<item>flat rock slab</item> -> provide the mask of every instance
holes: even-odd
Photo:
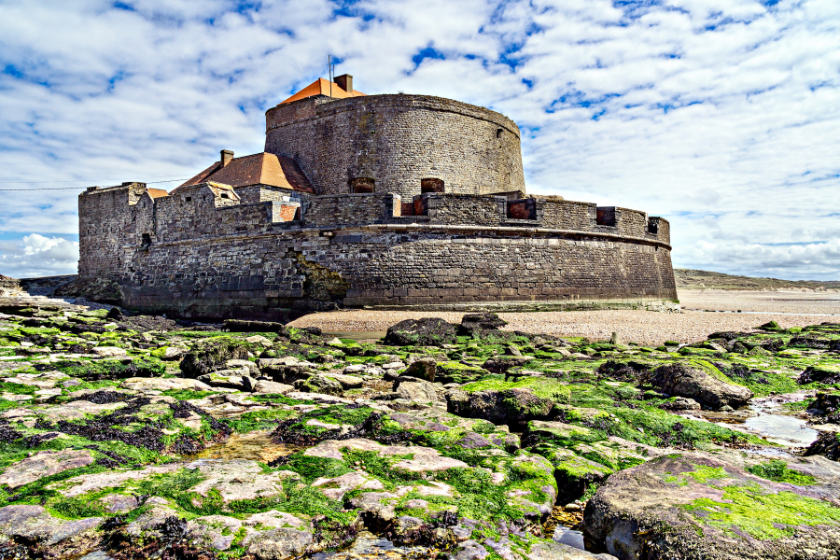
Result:
[[[43,507],[34,505],[13,505],[0,508],[0,534],[7,540],[29,541],[48,545],[54,545],[83,532],[97,528],[105,520],[99,517],[68,521],[56,518],[49,514]]]
[[[126,389],[138,391],[143,391],[156,390],[154,391],[177,390],[212,391],[210,386],[196,379],[178,378],[128,378],[123,381],[120,386]]]
[[[96,356],[105,358],[122,357],[127,356],[127,352],[125,349],[117,347],[112,347],[100,346],[91,348],[91,350]]]
[[[314,457],[322,457],[343,460],[342,450],[351,450],[372,451],[382,456],[395,456],[408,455],[412,458],[400,459],[394,464],[393,468],[415,473],[441,471],[453,468],[469,468],[467,464],[462,461],[443,456],[435,449],[415,446],[409,447],[383,445],[371,440],[359,438],[339,441],[335,440],[327,440],[320,443],[316,446],[305,451],[304,455]]]
[[[95,461],[89,451],[65,449],[60,451],[40,451],[25,459],[8,467],[0,477],[0,485],[5,485],[12,489],[21,487],[41,479],[67,470],[88,466]]]
[[[264,394],[286,394],[294,391],[293,386],[281,383],[273,382],[274,381],[258,380],[253,388],[253,392]]]
[[[233,501],[272,497],[282,494],[282,478],[298,475],[289,471],[280,471],[276,473],[264,474],[260,464],[250,460],[199,460],[190,464],[186,467],[197,469],[207,478],[190,490],[205,497],[213,490],[218,491],[223,501],[227,503]]]
[[[147,467],[140,470],[113,471],[77,476],[64,481],[49,484],[48,489],[57,490],[66,497],[74,497],[105,488],[117,487],[128,481],[145,479],[158,474],[167,474],[176,472],[184,467],[184,463],[172,463],[164,465]]]
[[[333,478],[319,478],[312,482],[311,487],[320,488],[326,497],[335,500],[341,500],[347,492],[357,489],[366,490],[381,490],[385,488],[382,482],[364,473],[358,472],[352,472]]]

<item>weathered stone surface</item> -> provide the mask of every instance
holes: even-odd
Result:
[[[358,472],[352,472],[335,478],[319,478],[312,482],[311,486],[320,488],[326,497],[335,500],[341,500],[345,494],[351,490],[358,489],[379,490],[384,489],[383,484],[378,480],[364,473]]]
[[[653,560],[679,558],[778,560],[797,557],[807,549],[807,558],[829,558],[832,551],[840,549],[840,506],[833,492],[817,486],[800,486],[776,483],[751,475],[736,467],[701,455],[669,455],[611,475],[586,506],[584,524],[586,533],[609,553],[623,559],[649,559]]]
[[[104,518],[96,517],[71,521],[62,520],[52,516],[42,506],[28,505],[12,505],[0,508],[0,535],[5,536],[5,540],[13,539],[17,541],[30,542],[46,545],[55,545],[84,532],[93,530],[103,522]]]
[[[607,554],[594,554],[560,543],[552,541],[543,541],[532,546],[526,557],[529,560],[617,560],[614,556]]]
[[[451,468],[459,467],[466,468],[468,465],[462,461],[442,456],[436,449],[418,446],[407,447],[397,446],[386,446],[367,439],[350,439],[346,440],[330,440],[324,441],[315,446],[304,451],[304,455],[314,457],[322,457],[343,460],[342,449],[355,449],[365,451],[373,451],[385,457],[399,455],[413,455],[412,459],[401,459],[393,465],[394,469],[417,473],[442,471]]]
[[[498,330],[508,323],[500,318],[494,313],[477,313],[475,314],[465,314],[458,328],[458,334],[464,336],[476,336],[474,337],[484,336]]]
[[[253,392],[267,394],[285,394],[294,390],[293,386],[275,382],[262,380],[256,382],[253,388]]]
[[[224,387],[236,389],[242,391],[252,391],[252,390],[257,381],[247,375],[242,375],[243,373],[247,374],[248,370],[244,368],[241,370],[221,370],[211,373],[199,376],[197,380],[213,387]]]
[[[184,467],[184,464],[172,463],[164,465],[147,467],[139,470],[109,471],[78,476],[67,480],[51,484],[48,488],[57,490],[66,497],[75,497],[93,491],[111,487],[117,487],[127,481],[144,479],[155,475],[173,473]]]
[[[205,549],[228,550],[236,537],[236,533],[242,525],[241,521],[235,518],[219,515],[211,515],[193,519],[187,523],[187,527],[190,543],[194,546]]]
[[[327,373],[323,375],[340,383],[342,388],[345,390],[353,389],[362,387],[364,381],[360,378],[355,376],[331,373]]]
[[[65,449],[60,451],[40,451],[8,467],[0,477],[0,485],[6,485],[10,488],[14,489],[39,480],[44,477],[50,476],[68,470],[83,467],[91,464],[95,461],[89,451]]]
[[[440,318],[423,318],[418,320],[408,319],[389,327],[384,342],[389,345],[400,346],[414,345],[423,346],[431,346],[445,344],[450,344],[456,341],[456,327]]]
[[[313,540],[312,534],[308,531],[302,531],[289,528],[279,528],[251,534],[242,542],[247,548],[248,553],[253,555],[260,560],[285,560],[300,555]]]
[[[229,360],[236,359],[246,359],[248,355],[248,349],[243,343],[229,339],[222,339],[209,342],[198,348],[188,353],[180,363],[180,369],[185,377],[194,379],[220,368]]]
[[[207,478],[191,489],[194,493],[207,497],[211,491],[218,491],[223,501],[228,502],[238,500],[250,500],[258,498],[266,498],[278,495],[282,492],[281,481],[284,473],[263,474],[262,469],[257,462],[248,460],[228,460],[224,461],[210,460],[200,460],[191,464],[191,468],[196,468]],[[296,475],[286,472],[285,476]]]
[[[538,397],[529,390],[524,388],[510,388],[512,389],[479,391],[469,393],[458,390],[447,391],[446,396],[449,412],[471,418],[481,418],[497,424],[505,424],[511,422],[519,422],[531,419],[547,417],[555,403],[550,399]]]
[[[128,378],[122,382],[121,387],[135,391],[163,391],[173,389],[182,389],[198,391],[208,391],[212,388],[205,383],[201,382],[196,379],[170,378]]]
[[[438,400],[437,389],[433,384],[414,378],[401,378],[394,381],[393,390],[397,392],[401,398],[415,402],[435,402]]]
[[[429,382],[434,382],[436,373],[436,360],[429,358],[425,358],[414,361],[400,376],[417,378]]]
[[[744,405],[752,398],[753,394],[748,388],[723,381],[699,367],[694,367],[680,363],[661,366],[652,372],[648,378],[648,382],[653,386],[667,393],[693,399],[701,404],[716,409],[727,405],[736,408]]]
[[[96,356],[104,358],[111,358],[124,357],[128,354],[125,349],[116,347],[98,346],[91,349],[91,350]]]

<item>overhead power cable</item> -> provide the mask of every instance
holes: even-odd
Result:
[[[73,187],[50,187],[28,188],[0,188],[0,191],[34,191],[57,190],[80,190],[90,188],[87,186],[77,186]],[[188,180],[186,179],[173,179],[169,180],[144,182],[143,184],[155,184],[175,182]],[[52,183],[48,180],[47,182],[29,183],[30,184],[37,184]],[[0,183],[1,184],[21,184],[19,183],[10,182],[8,183]],[[74,181],[54,181],[57,182],[76,182]]]

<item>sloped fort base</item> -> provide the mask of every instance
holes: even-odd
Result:
[[[179,190],[164,198],[150,199],[140,183],[120,187],[92,190],[81,196],[81,215],[96,215],[100,219],[86,223],[87,235],[82,235],[81,279],[108,278],[119,282],[124,294],[123,305],[149,312],[165,312],[191,318],[249,317],[281,318],[287,309],[326,309],[337,306],[358,307],[478,308],[502,304],[521,309],[560,305],[586,306],[586,302],[633,305],[677,300],[665,219],[657,221],[655,234],[643,212],[612,208],[616,225],[599,225],[595,204],[536,198],[510,200],[506,197],[428,193],[417,197],[418,215],[401,216],[402,199],[394,194],[365,194],[313,197],[304,200],[302,218],[284,222],[274,207],[285,203],[274,201],[247,204],[221,195],[208,184]],[[532,204],[534,219],[508,219],[510,206]]]

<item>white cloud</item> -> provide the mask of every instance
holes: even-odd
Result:
[[[343,59],[337,71],[354,73],[358,89],[370,93],[402,91],[446,96],[499,109],[521,125],[529,190],[642,209],[671,220],[675,265],[790,277],[840,278],[840,260],[832,243],[838,238],[837,216],[827,209],[840,191],[840,33],[840,2],[828,0],[672,0],[619,4],[609,0],[463,0],[362,0],[357,2],[268,0],[245,7],[231,0],[190,1],[184,0],[71,0],[0,5],[0,148],[0,181],[101,180],[100,184],[191,176],[214,160],[222,147],[249,154],[262,149],[263,112],[324,72],[327,53]],[[40,191],[31,193],[6,193],[0,209],[0,232],[75,233],[76,192]]]
[[[79,243],[58,237],[47,237],[34,233],[13,241],[0,241],[0,274],[16,278],[69,274],[75,274],[79,255]]]

